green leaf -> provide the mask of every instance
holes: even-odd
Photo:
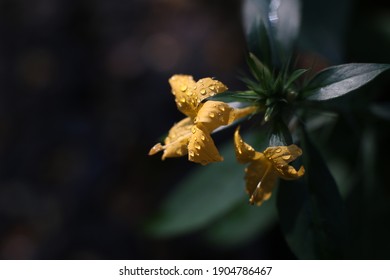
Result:
[[[210,227],[206,233],[206,237],[210,242],[211,244],[226,248],[234,248],[249,242],[273,227],[277,222],[277,212],[275,203],[276,199],[273,196],[260,207],[252,206],[249,205],[246,196],[246,201],[240,201],[238,205],[231,211]]]
[[[270,71],[253,53],[249,53],[249,58],[248,56],[247,61],[253,76],[261,83],[266,84],[264,85],[271,84],[272,80],[272,75]]]
[[[221,101],[226,103],[233,102],[255,103],[260,99],[260,97],[256,92],[252,91],[245,91],[239,92],[225,91],[225,92],[215,95],[205,99],[206,100]]]
[[[243,23],[249,50],[257,56],[268,66],[279,66],[290,57],[294,45],[299,32],[301,16],[300,11],[300,0],[244,0],[243,5]]]
[[[245,83],[248,88],[249,89],[253,91],[261,97],[262,97],[266,96],[268,92],[267,91],[264,86],[256,81],[253,80],[244,76],[239,77],[239,79]]]
[[[354,63],[346,64],[330,67],[323,70],[314,76],[307,84],[302,93],[302,97],[306,99],[319,101],[326,100],[338,97],[350,92],[368,83],[378,75],[390,68],[390,64],[376,64]]]
[[[297,69],[292,73],[284,85],[285,90],[286,89],[290,87],[292,83],[296,81],[299,78],[305,73],[309,70],[307,69]]]
[[[340,259],[345,256],[346,236],[346,231],[344,205],[340,195],[335,181],[320,154],[310,140],[305,131],[303,134],[303,154],[304,166],[306,170],[304,177],[299,180],[291,181],[281,181],[278,191],[277,204],[281,226],[288,244],[297,257],[301,259]]]
[[[243,176],[243,167],[236,162],[234,151],[233,144],[229,143],[219,150],[224,157],[224,161],[220,163],[214,163],[207,166],[200,166],[177,186],[175,191],[166,200],[156,216],[152,218],[146,226],[147,232],[155,236],[164,237],[172,236],[182,234],[205,227],[232,209],[238,202],[243,200],[245,193],[243,187],[244,183]],[[249,135],[248,138],[253,139]]]

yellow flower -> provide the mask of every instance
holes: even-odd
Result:
[[[196,82],[194,81],[192,76],[186,75],[174,75],[169,81],[178,109],[187,117],[174,125],[169,131],[163,146],[160,142],[150,149],[149,156],[163,150],[162,160],[169,157],[179,157],[187,155],[189,160],[204,165],[212,162],[223,161],[210,135],[218,127],[230,124],[237,119],[247,115],[254,111],[254,107],[250,107],[239,109],[234,109],[224,102],[216,101],[211,101],[201,102],[206,98],[226,91],[227,87],[222,83],[216,80],[209,78],[203,78]]]
[[[292,166],[288,164],[302,154],[302,150],[297,145],[268,147],[263,153],[257,151],[252,147],[243,141],[239,133],[239,128],[237,128],[234,135],[235,148],[237,160],[241,163],[250,163],[245,170],[246,190],[250,197],[249,202],[260,206],[262,203],[270,198],[278,177],[279,177],[285,180],[292,180],[300,178],[304,175],[305,171],[303,166],[300,167],[298,171]]]

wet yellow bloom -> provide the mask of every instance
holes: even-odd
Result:
[[[239,128],[235,131],[234,140],[237,160],[241,163],[249,163],[248,167],[245,170],[246,190],[250,197],[249,202],[260,206],[262,203],[270,198],[278,177],[287,180],[292,180],[297,179],[304,175],[305,171],[303,166],[300,167],[298,172],[294,167],[288,164],[291,162],[301,155],[302,155],[302,151],[297,145],[268,147],[263,153],[257,151],[252,147],[243,141],[239,133]]]
[[[194,81],[192,76],[186,75],[174,75],[169,81],[178,109],[187,117],[174,125],[169,131],[163,146],[160,142],[150,149],[149,156],[163,150],[162,160],[168,157],[179,157],[187,155],[189,160],[204,165],[212,162],[223,161],[210,135],[218,127],[230,124],[237,119],[247,115],[254,111],[254,107],[250,107],[239,109],[234,109],[224,102],[216,101],[211,101],[201,102],[206,98],[226,91],[227,87],[222,83],[216,80],[209,78],[203,78],[196,82]]]

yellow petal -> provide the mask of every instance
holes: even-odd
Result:
[[[261,155],[258,159],[253,161],[245,170],[246,174],[245,178],[246,182],[246,190],[250,197],[249,201],[251,204],[255,204],[259,206],[266,200],[267,200],[271,197],[272,191],[276,184],[277,179],[277,175],[273,168],[272,163],[261,154]]]
[[[200,101],[197,100],[197,98],[193,92],[194,87],[196,87],[196,84],[192,76],[188,75],[173,75],[169,80],[172,90],[172,92],[175,97],[175,101],[179,111],[192,118],[196,117],[197,108]]]
[[[215,80],[211,78],[203,78],[199,80],[198,80],[196,84],[197,89],[196,87],[195,91],[197,95],[197,98],[201,101],[206,98],[223,92],[227,90],[228,88],[221,82],[217,80]]]
[[[193,124],[192,120],[188,117],[173,126],[169,131],[168,135],[165,140],[165,145],[157,144],[150,150],[149,155],[152,155],[160,151],[164,150],[163,154],[162,159],[169,157],[178,157],[183,156],[187,154],[187,147],[189,139],[192,135],[191,128]]]
[[[230,106],[223,102],[217,101],[206,101],[200,109],[194,122],[197,124],[201,123],[210,133],[217,128],[225,125],[229,124],[231,119],[231,115],[234,109],[230,107]]]
[[[206,165],[213,162],[218,162],[223,160],[218,151],[208,131],[204,129],[204,127],[200,124],[192,127],[192,134],[189,140],[188,147],[188,159],[193,162],[199,163],[203,165]]]
[[[235,151],[237,160],[241,163],[247,163],[254,160],[255,157],[257,152],[255,151],[253,147],[243,141],[239,133],[240,126],[239,128],[238,126],[234,134],[234,139]]]
[[[222,83],[216,80],[209,78],[205,78],[201,79],[197,82],[194,81],[192,76],[186,75],[173,75],[169,80],[172,90],[172,92],[175,96],[175,101],[179,110],[188,116],[194,118],[199,108],[198,107],[202,100],[210,96],[226,91],[227,87]]]
[[[231,119],[229,123],[233,122],[234,121],[247,116],[250,114],[254,113],[257,109],[257,107],[255,106],[251,106],[249,107],[239,108],[235,108],[232,114],[231,115]]]
[[[293,167],[288,164],[294,160],[298,157],[302,155],[302,150],[297,146],[293,144],[289,146],[282,146],[270,147],[265,150],[264,154],[272,163],[275,169],[278,173],[279,177],[286,180],[291,180],[299,178],[304,175],[305,170],[302,165],[298,171]]]

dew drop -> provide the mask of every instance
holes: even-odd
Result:
[[[176,152],[177,155],[182,155],[182,150],[180,149],[179,148]]]
[[[200,150],[201,148],[201,146],[197,143],[194,145],[197,150]]]
[[[220,105],[219,108],[223,113],[225,111],[225,107],[222,105]]]
[[[205,140],[205,136],[203,135],[201,135],[201,140],[204,141]]]
[[[180,102],[185,103],[186,99],[184,97],[180,99]]]
[[[190,150],[189,152],[189,156],[191,157],[195,157],[193,156],[195,155],[193,150]]]
[[[283,158],[281,159],[288,160],[291,158],[291,155],[285,155],[281,157]]]
[[[187,90],[187,86],[186,85],[182,85],[180,88],[181,91],[184,92]]]
[[[196,90],[197,88],[197,86],[194,86],[193,89]]]
[[[209,117],[212,118],[216,117],[215,116],[215,115],[212,111],[210,114],[209,112]]]
[[[214,86],[210,86],[209,89],[213,91],[215,90],[215,87]]]
[[[206,93],[206,91],[207,90],[204,89],[200,90],[200,93],[203,95],[207,94]]]
[[[193,126],[191,130],[194,135],[196,132],[196,130],[195,125],[194,128]]]
[[[275,151],[277,153],[279,153],[283,150],[281,148],[277,148]]]
[[[193,95],[193,92],[192,91],[188,91],[185,93],[189,96]]]

